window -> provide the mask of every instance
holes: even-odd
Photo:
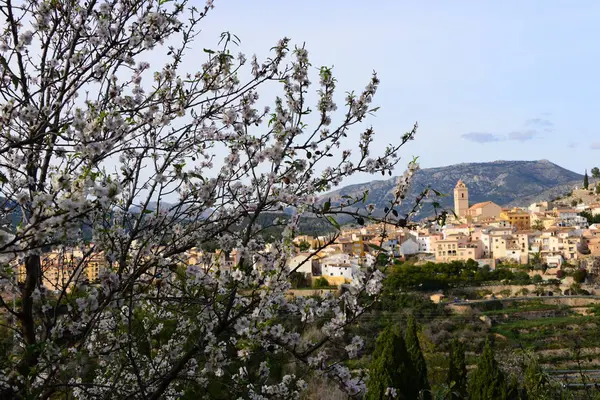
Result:
[[[461,198],[464,198],[464,193],[461,193]]]

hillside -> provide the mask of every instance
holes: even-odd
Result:
[[[462,179],[469,188],[470,204],[490,200],[500,205],[523,203],[523,199],[532,198],[557,186],[571,187],[578,182],[582,182],[583,176],[559,166],[547,160],[537,161],[498,161],[483,163],[465,163],[443,167],[423,169],[417,172],[410,192],[400,212],[407,212],[419,192],[429,186],[449,196],[438,199],[443,207],[453,207],[452,192],[458,180]],[[369,190],[369,203],[374,203],[378,208],[386,206],[386,201],[392,197],[396,182],[396,177],[387,180],[370,182],[348,186],[332,192],[323,197],[331,197],[333,202],[345,195],[361,195],[365,190]],[[432,212],[432,208],[424,208],[420,216],[426,216]],[[567,191],[561,188],[558,193],[563,193]]]
[[[600,195],[596,194],[594,187],[599,183],[592,179],[590,179],[590,190],[585,190],[581,189],[581,180],[573,181],[567,184],[558,185],[552,188],[537,194],[526,197],[520,200],[513,201],[510,205],[527,205],[535,202],[544,201],[552,201],[560,198],[560,203],[568,205],[574,200],[579,202],[583,201],[588,204],[596,202],[600,202]],[[574,187],[579,187],[579,190],[574,190]]]

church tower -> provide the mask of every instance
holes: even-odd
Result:
[[[468,193],[468,189],[462,180],[459,180],[456,185],[454,189],[454,206],[456,215],[460,218],[467,217],[469,206]]]

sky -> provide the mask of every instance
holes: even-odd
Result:
[[[233,32],[241,38],[240,50],[247,54],[264,55],[282,36],[290,37],[295,45],[305,43],[314,66],[333,66],[340,90],[339,103],[343,103],[343,91],[363,88],[373,70],[378,72],[381,83],[375,102],[382,109],[370,121],[378,135],[377,145],[381,147],[396,140],[417,121],[419,125],[418,135],[403,151],[403,166],[414,156],[419,156],[422,168],[451,165],[457,163],[502,160],[547,160],[580,173],[600,163],[600,131],[595,121],[600,111],[600,0],[552,0],[505,1],[481,0],[397,1],[313,0],[293,1],[271,0],[215,0],[215,7],[205,21],[199,41],[204,48],[217,43],[221,31]],[[366,177],[355,177],[354,181],[366,181]],[[403,167],[399,166],[395,173],[401,175]]]

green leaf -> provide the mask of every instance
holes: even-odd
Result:
[[[448,194],[444,194],[432,188],[431,190],[438,196],[441,197],[446,197],[450,196]]]
[[[327,216],[328,221],[338,230],[342,229],[341,228],[338,222],[331,216]]]
[[[8,179],[1,171],[0,174],[0,183],[4,184],[7,183],[8,183]]]
[[[202,50],[206,53],[210,54],[214,54],[215,52],[216,51],[209,49],[205,48]]]
[[[324,213],[330,210],[331,204],[331,199],[327,200],[329,201],[326,201],[323,207],[323,213]]]
[[[363,217],[358,217],[356,220],[359,225],[364,225],[365,223],[365,221]]]
[[[392,214],[396,217],[398,217],[398,211],[394,209],[392,210]]]
[[[153,213],[153,211],[148,209],[145,209],[143,212],[143,214],[149,214]]]
[[[367,200],[369,191],[367,189],[363,194],[362,203],[364,204],[366,201]]]

